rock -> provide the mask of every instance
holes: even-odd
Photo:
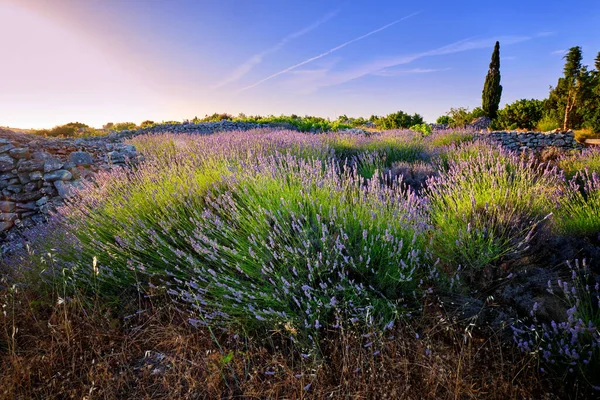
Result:
[[[36,201],[36,205],[38,206],[42,206],[48,203],[48,197],[45,196]]]
[[[42,161],[52,157],[53,156],[49,153],[44,151],[37,151],[33,153],[32,154],[32,159],[37,160],[42,160]]]
[[[14,224],[14,222],[12,221],[0,221],[0,231],[5,231],[11,228]]]
[[[58,194],[61,198],[68,198],[72,196],[73,192],[72,186],[67,184],[63,181],[54,181],[54,185],[57,190]]]
[[[0,155],[0,172],[4,172],[9,171],[13,169],[15,165],[15,160],[9,156],[7,155]]]
[[[557,139],[552,142],[552,144],[555,146],[563,146],[567,143],[562,139]]]
[[[18,173],[18,178],[21,184],[26,184],[30,182],[31,180],[29,174],[30,173],[23,172],[22,173]]]
[[[115,151],[113,151],[108,153],[108,156],[111,163],[124,163],[125,161],[125,157],[122,153]]]
[[[15,221],[17,218],[18,220],[18,214],[14,213],[0,213],[0,221]]]
[[[53,182],[59,180],[70,180],[72,177],[72,173],[66,170],[56,170],[43,175],[44,180],[47,182]]]
[[[17,202],[28,202],[33,200],[37,200],[43,196],[40,189],[40,191],[34,192],[23,192],[16,194],[12,194],[11,199]]]
[[[35,201],[29,201],[31,202],[23,203],[17,203],[16,206],[18,209],[23,210],[35,210],[37,207],[37,205]]]
[[[7,213],[14,212],[16,208],[16,203],[15,203],[11,201],[0,201],[0,212]]]
[[[49,158],[45,160],[44,164],[44,168],[43,170],[45,173],[50,172],[61,169],[65,163],[55,158]]]
[[[3,153],[7,152],[12,149],[16,147],[15,146],[9,143],[9,144],[0,145],[0,153]]]
[[[30,180],[35,181],[40,180],[44,177],[43,176],[42,172],[38,171],[33,171],[35,172],[31,172],[29,175]]]
[[[21,160],[18,164],[18,168],[16,169],[20,172],[27,172],[40,171],[44,169],[44,160],[32,159],[34,160]]]
[[[28,148],[14,148],[9,151],[9,155],[14,158],[17,159],[24,159],[28,158],[30,154]]]
[[[81,151],[78,151],[71,153],[69,157],[69,160],[77,166],[81,165],[88,166],[89,166],[95,163],[92,157],[89,153]],[[134,150],[135,152],[135,147]]]

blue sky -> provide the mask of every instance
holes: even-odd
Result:
[[[501,41],[502,104],[522,98],[544,98],[563,70],[562,51],[578,44],[583,47],[585,62],[591,65],[600,48],[600,1],[594,0],[577,1],[573,6],[561,1],[508,1],[498,2],[468,1],[283,1],[85,0],[0,0],[0,46],[7,61],[0,62],[0,125],[23,127],[47,127],[76,120],[99,126],[109,121],[180,120],[217,112],[256,114],[308,114],[328,117],[381,115],[400,110],[420,113],[430,122],[453,107],[478,107],[494,41]]]

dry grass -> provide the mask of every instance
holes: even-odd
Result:
[[[171,306],[159,305],[160,301],[143,301],[144,312],[126,318],[128,311],[97,302],[88,303],[74,297],[62,303],[54,296],[51,304],[44,302],[44,297],[32,292],[8,290],[0,286],[0,305],[3,309],[0,319],[0,399],[59,398],[99,399],[252,398],[297,398],[486,399],[556,398],[543,394],[552,392],[551,382],[539,380],[536,366],[515,350],[504,348],[493,333],[466,332],[462,326],[441,317],[439,304],[433,302],[423,317],[416,318],[376,339],[347,331],[325,332],[320,360],[305,360],[274,335],[260,342],[226,333],[195,329],[184,322],[185,318]]]
[[[596,133],[592,131],[594,130],[588,129],[582,129],[578,130],[574,130],[574,136],[576,140],[580,143],[584,143],[586,139],[593,139],[600,138],[600,133]]]

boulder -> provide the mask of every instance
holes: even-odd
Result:
[[[69,157],[69,160],[77,166],[83,165],[84,166],[89,166],[95,163],[92,157],[88,152],[81,151],[77,151],[72,153],[71,153]]]
[[[73,177],[72,176],[71,172],[66,170],[57,170],[44,174],[43,179],[47,182],[54,182],[58,180],[69,180]]]
[[[15,160],[9,156],[7,155],[0,155],[0,172],[3,172],[10,171],[14,168],[15,164]]]

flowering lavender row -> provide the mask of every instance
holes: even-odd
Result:
[[[255,137],[229,135],[190,139],[165,137],[156,153],[147,152],[147,162],[131,174],[125,171],[99,176],[96,184],[86,187],[78,199],[68,203],[60,213],[70,228],[65,233],[75,251],[66,258],[78,280],[107,288],[125,285],[162,286],[196,313],[193,323],[227,324],[286,329],[291,336],[306,339],[317,334],[321,326],[338,326],[343,323],[385,324],[395,319],[407,305],[413,305],[422,280],[430,273],[426,253],[425,232],[429,231],[421,199],[397,181],[385,185],[377,178],[366,181],[352,168],[329,157],[330,150],[324,142],[295,141],[288,136],[257,133]],[[94,256],[100,261],[96,269],[84,268]]]
[[[147,160],[134,170],[102,173],[65,204],[56,217],[61,228],[52,235],[61,266],[86,288],[108,294],[131,288],[151,293],[167,292],[191,313],[191,324],[278,331],[302,344],[316,343],[323,329],[355,324],[387,326],[404,313],[419,308],[422,290],[434,286],[438,291],[477,288],[501,274],[520,271],[496,268],[506,260],[528,254],[530,244],[542,228],[561,234],[577,232],[564,223],[588,219],[590,228],[576,234],[590,237],[597,235],[598,177],[592,172],[581,172],[568,184],[562,171],[535,158],[503,150],[485,141],[474,141],[471,132],[434,134],[424,139],[412,132],[400,131],[368,136],[339,134],[311,135],[290,131],[258,130],[207,136],[172,134],[139,136],[131,140]],[[566,156],[556,164],[565,169]],[[579,155],[583,163],[589,155]]]

